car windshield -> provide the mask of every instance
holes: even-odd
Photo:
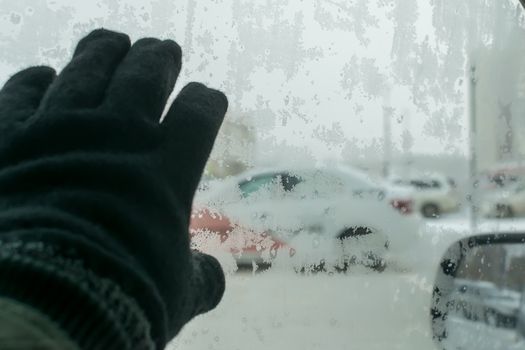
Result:
[[[430,304],[435,273],[441,257],[451,243],[477,230],[483,223],[525,223],[525,197],[512,200],[500,194],[508,182],[525,174],[525,13],[518,0],[326,0],[306,1],[284,0],[255,1],[245,0],[181,1],[159,0],[82,0],[3,1],[0,10],[0,78],[5,82],[12,72],[41,63],[60,69],[69,61],[76,41],[95,28],[102,27],[128,33],[133,41],[148,36],[174,39],[183,48],[182,70],[171,99],[189,82],[195,80],[225,92],[230,105],[199,187],[190,224],[191,247],[216,256],[226,273],[227,285],[225,297],[216,309],[195,319],[169,344],[168,349],[418,349],[437,349],[431,327]],[[451,186],[455,191],[426,191]]]
[[[280,176],[276,174],[266,174],[253,177],[240,183],[239,186],[243,196],[246,197],[255,192],[262,191],[269,191],[269,187],[273,185],[274,186],[278,186],[282,184],[281,181]]]

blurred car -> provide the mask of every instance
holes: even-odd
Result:
[[[383,270],[390,255],[407,249],[419,228],[419,216],[413,212],[412,191],[375,180],[355,169],[343,167],[325,168],[311,168],[294,169],[278,168],[252,171],[225,180],[216,184],[215,188],[199,193],[195,200],[190,230],[194,242],[210,242],[210,235],[218,237],[215,250],[229,251],[236,259],[239,265],[265,264],[274,263],[278,260],[292,260],[293,266],[307,266],[346,269],[351,265],[359,264],[379,270]]]
[[[488,191],[502,189],[512,186],[519,182],[522,182],[525,177],[525,167],[522,161],[510,161],[506,162],[500,162],[491,166],[480,174],[479,180],[481,190]]]
[[[486,217],[503,218],[508,218],[521,216],[525,216],[525,183],[519,182],[498,191],[494,191],[482,197],[481,210],[482,215]]]
[[[393,177],[389,180],[395,185],[411,187],[415,189],[414,198],[414,209],[421,213],[422,216],[428,218],[437,218],[442,214],[457,211],[460,206],[460,202],[459,197],[456,191],[456,184],[451,178],[438,174],[428,174],[426,175],[412,176],[404,178],[398,177]]]
[[[455,301],[455,312],[464,318],[473,321],[482,322],[493,327],[497,327],[512,328],[516,327],[521,295],[520,292],[496,286],[494,283],[486,281],[462,279],[457,278],[454,282],[457,289],[453,293],[453,298]]]

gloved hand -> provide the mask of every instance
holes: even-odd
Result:
[[[55,317],[75,341],[89,348],[117,349],[117,343],[101,343],[108,322],[127,338],[129,349],[151,348],[151,341],[142,341],[138,324],[149,323],[151,340],[159,350],[194,316],[214,308],[221,299],[224,289],[224,276],[218,263],[213,257],[190,251],[188,228],[192,200],[215,138],[227,108],[227,99],[222,93],[198,83],[189,83],[175,99],[161,123],[160,118],[181,67],[181,49],[171,40],[141,39],[131,45],[126,35],[104,30],[95,30],[79,42],[71,61],[58,76],[49,67],[31,67],[12,76],[0,92],[0,295],[20,299]],[[109,322],[101,315],[110,308]],[[90,307],[84,307],[83,300],[87,295]],[[98,313],[95,320],[89,314],[96,309]]]

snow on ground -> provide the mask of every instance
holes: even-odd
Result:
[[[328,275],[324,274],[303,275],[289,270],[273,269],[259,273],[241,272],[227,275],[227,285],[224,299],[215,310],[192,321],[170,345],[168,350],[181,349],[189,350],[198,349],[235,349],[266,350],[270,349],[305,350],[323,349],[338,350],[415,350],[438,349],[432,340],[429,312],[435,270],[441,256],[450,244],[468,233],[467,221],[463,216],[429,222],[419,245],[421,264],[415,264],[409,272],[400,272],[393,267],[382,273],[358,271],[353,273]]]
[[[414,274],[400,274],[318,275],[306,276],[293,273],[271,271],[253,275],[249,273],[230,275],[227,280],[227,291],[218,309],[196,319],[186,327],[169,349],[266,349],[334,349],[392,349],[413,350],[432,349],[430,323],[427,311],[432,286],[427,282],[423,282]]]

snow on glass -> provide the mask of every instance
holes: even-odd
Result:
[[[29,65],[48,64],[60,69],[69,60],[76,41],[96,26],[127,32],[133,40],[146,36],[175,39],[183,48],[183,68],[173,96],[189,81],[199,81],[225,92],[229,99],[229,110],[197,193],[191,231],[193,247],[216,255],[229,276],[226,297],[217,310],[197,320],[173,343],[173,348],[239,348],[249,341],[250,348],[333,349],[433,349],[427,311],[437,263],[450,244],[470,232],[469,199],[477,198],[481,215],[483,196],[499,178],[491,177],[499,164],[519,164],[525,152],[525,142],[516,136],[525,133],[525,124],[515,117],[523,114],[525,93],[523,12],[516,1],[499,0],[431,1],[401,0],[304,0],[118,1],[3,1],[0,10],[0,76],[4,82],[11,73]],[[436,173],[448,175],[438,182],[454,191],[459,199],[457,212],[434,219],[422,218],[422,206],[414,200],[414,188],[394,184],[392,179],[427,178]],[[472,120],[479,120],[474,134]],[[474,194],[473,178],[480,193]]]

